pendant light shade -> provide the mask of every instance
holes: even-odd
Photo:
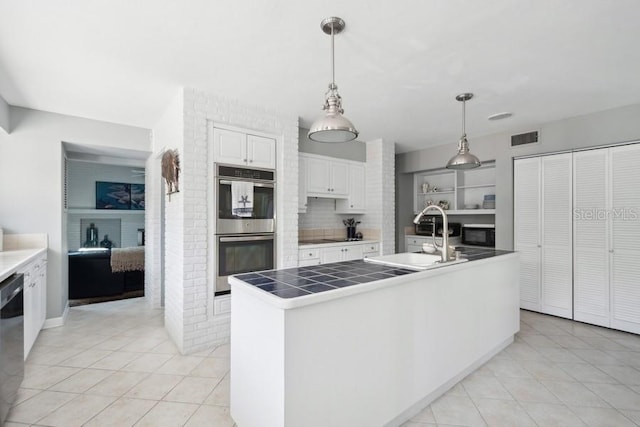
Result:
[[[307,137],[312,141],[328,143],[353,141],[357,137],[359,133],[355,128],[351,121],[342,115],[344,111],[341,104],[341,98],[338,92],[338,88],[335,82],[334,45],[334,35],[339,33],[345,28],[345,23],[341,18],[335,17],[325,18],[321,23],[321,29],[327,34],[331,35],[332,81],[329,85],[329,88],[325,95],[325,103],[322,109],[326,111],[325,115],[320,118],[313,123]]]
[[[479,167],[481,164],[480,160],[475,156],[469,152],[469,146],[466,133],[465,124],[466,114],[465,107],[466,101],[471,99],[474,95],[471,93],[464,93],[456,96],[456,100],[463,103],[462,128],[462,135],[458,143],[458,153],[448,161],[446,168],[451,169],[470,169]]]

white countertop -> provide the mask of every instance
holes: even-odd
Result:
[[[0,252],[0,281],[2,281],[39,256],[48,250],[45,248],[38,248],[36,249],[29,249],[13,250]]]
[[[299,249],[305,249],[319,247],[330,247],[350,245],[367,244],[376,243],[380,242],[377,240],[359,240],[355,241],[341,241],[337,242],[309,243],[299,244]]]

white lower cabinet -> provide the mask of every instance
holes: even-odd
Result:
[[[423,249],[423,244],[426,243],[433,244],[434,240],[433,236],[428,236],[406,235],[405,238],[405,252],[421,252]],[[459,237],[449,237],[449,245],[459,245],[461,241]],[[442,237],[435,237],[435,241],[437,245],[442,245]]]
[[[299,249],[299,256],[298,267],[346,261],[362,259],[367,257],[379,255],[379,242],[367,242],[365,243],[350,243],[342,245],[315,247],[308,247]]]
[[[366,258],[380,255],[379,243],[375,242],[374,243],[370,243],[363,245],[363,258]]]
[[[347,245],[343,246],[324,248],[320,251],[321,264],[344,261],[347,261],[361,259],[363,258],[363,249],[362,245]]]
[[[24,274],[24,357],[26,359],[42,328],[46,317],[46,267],[47,259],[45,254],[19,271]]]
[[[320,264],[320,249],[299,249],[299,260],[298,264],[300,267]]]

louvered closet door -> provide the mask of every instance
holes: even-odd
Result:
[[[514,161],[514,247],[520,256],[520,306],[525,309],[540,311],[540,233],[540,158],[529,158]]]
[[[542,201],[541,270],[541,312],[567,318],[573,318],[573,286],[572,253],[573,244],[572,237],[572,153],[555,155],[541,157],[542,173]]]
[[[611,220],[612,229],[611,284],[611,327],[640,334],[640,166],[640,144],[610,148],[611,201],[612,205]]]
[[[609,326],[610,299],[609,286],[609,249],[608,242],[609,236],[607,214],[609,207],[607,195],[609,190],[608,165],[608,148],[573,153],[574,196],[574,319],[602,326]]]

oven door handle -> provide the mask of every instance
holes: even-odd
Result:
[[[266,236],[248,236],[226,237],[221,237],[219,238],[220,242],[231,242],[250,241],[273,240],[275,236],[264,235]]]
[[[252,182],[253,186],[255,187],[259,187],[274,188],[274,184],[272,183],[267,183],[253,182],[249,180],[244,180],[238,179],[240,180],[234,180],[237,182],[243,181],[248,182]],[[229,180],[218,180],[219,184],[228,185],[232,185],[230,184],[234,181]]]

